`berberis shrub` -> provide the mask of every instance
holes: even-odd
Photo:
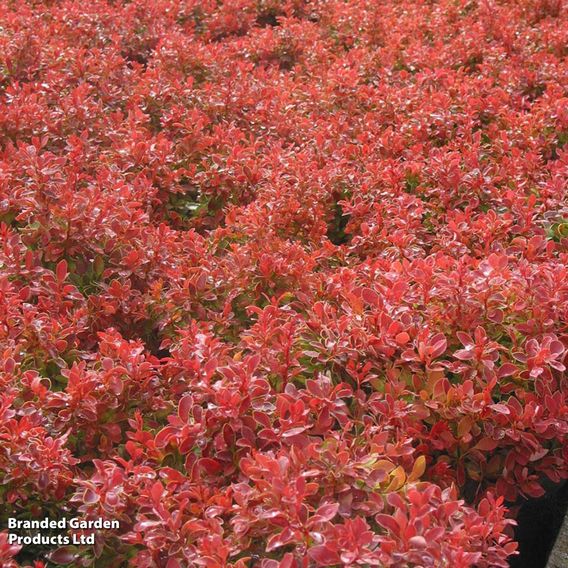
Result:
[[[28,566],[301,568],[331,566],[505,567],[518,548],[512,537],[516,505],[568,477],[566,357],[568,346],[568,11],[561,0],[88,0],[0,0],[0,566]],[[120,528],[97,531],[95,546],[23,546],[8,542],[8,519],[45,519],[119,520]]]

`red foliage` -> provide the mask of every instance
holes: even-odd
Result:
[[[0,1],[0,500],[5,518],[81,517],[120,520],[120,529],[98,531],[96,546],[19,548],[0,531],[0,563],[8,568],[70,562],[78,566],[309,568],[320,566],[504,566],[515,551],[509,507],[521,498],[542,496],[549,483],[568,478],[568,415],[566,365],[568,346],[568,10],[561,0],[344,1],[340,0],[168,0]]]

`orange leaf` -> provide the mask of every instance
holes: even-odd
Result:
[[[426,467],[426,460],[425,456],[421,455],[415,460],[412,471],[408,477],[408,482],[412,482],[417,480],[424,474]]]
[[[400,465],[391,473],[392,478],[390,483],[385,492],[391,492],[399,490],[404,484],[406,480],[406,474],[404,470]]]
[[[473,425],[474,421],[471,416],[464,416],[460,421],[457,428],[457,434],[458,438],[462,438],[469,433]]]

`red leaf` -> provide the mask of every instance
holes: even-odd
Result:
[[[190,396],[185,396],[179,401],[178,413],[179,417],[185,422],[188,422],[189,420],[190,411],[193,405],[193,398]]]
[[[377,514],[375,517],[376,522],[384,528],[389,531],[395,535],[400,535],[400,527],[393,517],[385,514]]]
[[[160,503],[162,496],[164,492],[164,489],[161,483],[162,482],[156,481],[153,485],[151,489],[151,496],[153,500],[156,504]]]
[[[312,517],[311,522],[316,523],[316,522],[320,523],[329,521],[336,515],[339,508],[339,503],[331,503],[329,504],[325,504],[319,507],[316,512],[314,516]]]
[[[489,408],[500,414],[507,415],[511,414],[509,409],[506,405],[502,404],[492,404],[487,407]]]
[[[62,260],[57,264],[56,269],[56,275],[58,282],[62,283],[65,279],[68,273],[68,267],[67,262],[66,260]]]
[[[401,332],[396,335],[395,340],[399,345],[404,345],[410,341],[410,337],[408,333],[404,332]]]
[[[296,531],[294,531],[287,526],[280,534],[274,535],[268,540],[266,548],[266,552],[270,552],[282,546],[284,546],[294,541],[296,535]]]
[[[498,447],[499,443],[498,441],[490,438],[485,437],[480,440],[474,447],[474,449],[482,451],[491,451]]]
[[[78,555],[72,551],[71,547],[61,547],[56,550],[49,555],[50,560],[56,564],[63,565],[69,564],[77,559]]]
[[[443,354],[447,347],[447,341],[443,334],[436,334],[430,341],[430,355],[432,358],[436,358]]]
[[[369,304],[373,306],[380,306],[380,298],[378,294],[373,290],[369,288],[363,288],[361,292],[361,296],[364,301]]]
[[[217,473],[223,469],[222,465],[214,459],[208,458],[201,458],[198,462],[199,467],[211,475]]]
[[[179,429],[171,426],[167,426],[159,431],[154,440],[155,445],[159,448],[163,448],[167,446],[171,439],[175,437]]]
[[[312,547],[308,551],[308,556],[313,560],[320,566],[329,566],[337,564],[340,562],[340,558],[336,551],[330,549],[325,545],[321,545]]]
[[[511,363],[504,363],[499,369],[497,375],[500,379],[501,378],[515,374],[518,370],[517,366]]]
[[[410,544],[414,547],[412,548],[417,548],[422,549],[427,548],[428,545],[426,539],[422,536],[414,536],[409,539],[409,544]]]

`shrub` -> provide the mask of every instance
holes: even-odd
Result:
[[[284,1],[108,0],[49,2],[0,0],[0,466],[2,521],[62,516],[120,521],[120,528],[98,531],[96,546],[16,546],[0,531],[0,563],[5,567],[69,564],[80,566],[307,568],[321,566],[504,566],[517,549],[513,538],[514,506],[568,477],[566,356],[568,348],[567,65],[567,13],[561,1],[386,1]]]

